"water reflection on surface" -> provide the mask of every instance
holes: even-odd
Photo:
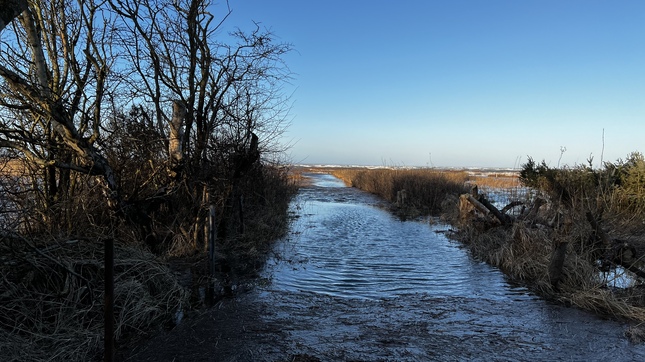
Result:
[[[592,360],[645,361],[645,346],[630,344],[624,336],[626,325],[602,319],[583,311],[548,303],[530,294],[527,289],[510,285],[502,273],[486,264],[473,260],[466,251],[443,235],[449,225],[397,220],[381,207],[381,202],[372,195],[347,187],[330,175],[312,174],[313,185],[302,189],[292,208],[297,217],[291,229],[291,235],[277,245],[275,258],[267,264],[264,276],[272,282],[247,297],[252,303],[266,306],[263,324],[277,327],[282,335],[269,345],[261,345],[258,350],[269,362],[280,356],[306,353],[328,361],[347,361],[502,360],[506,361],[547,360],[585,361]]]
[[[441,232],[448,229],[449,225],[407,221],[400,221],[381,208],[374,206],[380,203],[375,197],[344,186],[342,182],[330,175],[315,175],[313,185],[302,191],[294,204],[300,216],[292,227],[298,232],[297,236],[283,242],[278,248],[281,260],[268,269],[273,278],[274,287],[290,291],[308,291],[336,296],[377,299],[412,293],[425,293],[432,296],[453,296],[474,297],[483,296],[494,299],[517,298],[532,298],[525,289],[509,286],[502,273],[486,264],[472,260],[465,251]]]

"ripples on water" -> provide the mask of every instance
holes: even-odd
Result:
[[[275,259],[268,264],[265,276],[273,282],[261,288],[254,303],[267,304],[270,312],[265,318],[266,323],[287,331],[282,338],[270,338],[272,347],[278,340],[295,354],[306,353],[328,360],[394,360],[399,361],[454,360],[501,360],[505,361],[562,360],[586,361],[590,360],[645,361],[645,347],[627,343],[622,324],[604,320],[575,309],[547,303],[529,294],[525,287],[512,287],[498,270],[470,258],[468,252],[444,236],[448,225],[398,220],[385,211],[377,198],[358,190],[346,187],[331,175],[311,175],[315,181],[311,187],[302,189],[291,208],[298,217],[291,227],[291,236],[279,243]]]
[[[404,294],[421,293],[440,297],[447,296],[480,297],[491,299],[511,298],[515,299],[532,298],[524,288],[515,288],[508,285],[502,273],[483,263],[473,261],[464,250],[444,236],[442,232],[448,229],[447,225],[410,221],[402,222],[378,206],[381,202],[371,195],[345,186],[340,180],[325,174],[312,174],[313,185],[302,190],[292,206],[299,217],[292,226],[293,236],[282,241],[278,248],[278,257],[271,264],[267,271],[273,279],[273,287],[289,291],[306,291],[342,297],[374,299],[389,298]]]

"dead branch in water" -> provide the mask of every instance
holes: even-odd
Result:
[[[504,212],[502,212],[493,205],[482,195],[478,193],[476,186],[472,189],[470,194],[462,194],[460,198],[463,200],[467,201],[477,210],[485,215],[491,214],[495,216],[499,222],[503,225],[509,225],[513,223],[513,218],[504,213],[509,210],[516,205],[509,204],[507,207],[503,208]]]
[[[488,208],[476,199],[472,195],[468,194],[462,194],[460,198],[462,200],[469,202],[474,208],[480,212],[485,215],[488,215],[490,212]]]

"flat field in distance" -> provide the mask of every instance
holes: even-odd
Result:
[[[327,173],[336,175],[349,174],[365,170],[416,170],[422,173],[437,173],[446,175],[449,178],[466,178],[465,183],[476,184],[479,188],[490,189],[512,189],[521,187],[519,179],[519,170],[499,168],[439,168],[417,167],[400,167],[378,166],[353,166],[331,165],[295,165],[292,169],[295,180],[302,180],[300,174],[309,172],[314,173]]]

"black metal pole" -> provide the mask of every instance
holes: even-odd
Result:
[[[114,362],[114,315],[113,311],[114,305],[114,243],[113,239],[108,239],[104,241],[105,250],[104,255],[104,270],[105,292],[105,298],[104,321],[105,325],[104,338],[104,362]]]
[[[208,227],[207,237],[208,241],[208,283],[206,293],[206,301],[207,305],[212,305],[214,298],[214,285],[215,263],[215,246],[216,232],[215,205],[210,204],[209,208]]]

